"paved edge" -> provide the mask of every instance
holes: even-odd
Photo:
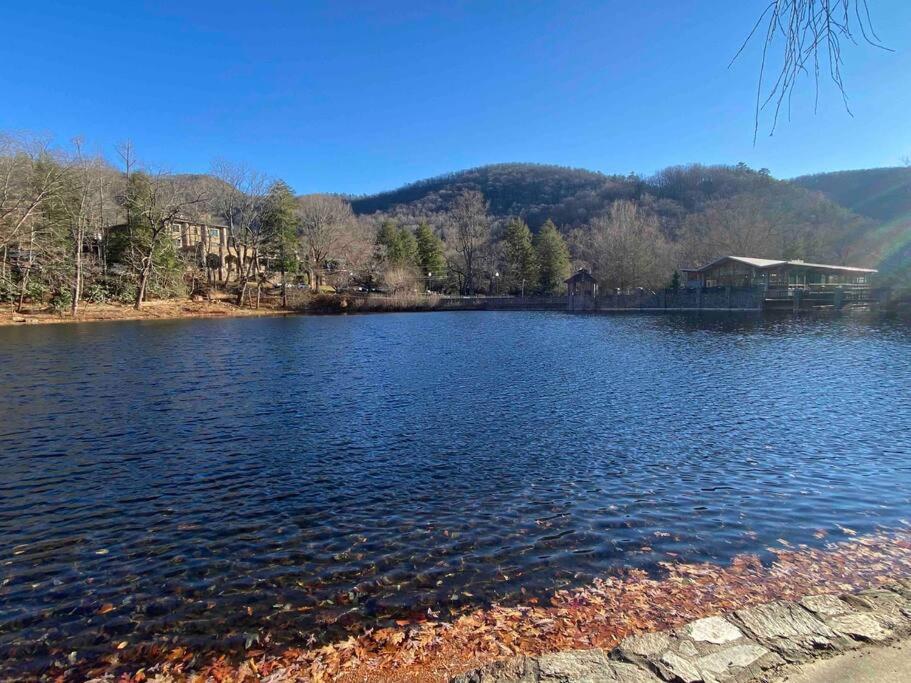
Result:
[[[683,683],[767,683],[807,663],[872,645],[888,645],[911,634],[911,578],[856,593],[811,595],[797,602],[779,601],[696,620],[674,630],[630,636],[609,652],[599,649],[567,651],[534,656],[520,656],[498,661],[452,678],[450,683],[659,683],[663,681]]]

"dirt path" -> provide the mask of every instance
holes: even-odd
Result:
[[[831,659],[817,661],[797,668],[792,672],[777,679],[781,682],[794,683],[888,683],[911,682],[911,641],[907,640],[888,647],[872,647],[841,655]]]

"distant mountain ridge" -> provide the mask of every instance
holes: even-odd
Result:
[[[834,201],[859,214],[882,221],[890,221],[904,217],[911,217],[911,167],[887,167],[833,172],[806,175],[795,178],[790,182],[807,189],[821,192]]]
[[[828,198],[860,215],[874,220],[876,226],[864,237],[877,254],[880,269],[888,275],[893,274],[897,280],[911,282],[911,167],[888,167],[823,173],[802,176],[791,180],[794,184],[807,189],[820,192]]]
[[[452,200],[464,190],[479,190],[489,202],[491,214],[498,217],[521,215],[535,228],[549,218],[560,223],[573,222],[559,219],[564,216],[573,219],[571,205],[604,195],[618,196],[629,194],[624,177],[607,175],[583,169],[531,163],[503,163],[478,167],[446,174],[414,182],[397,189],[362,197],[351,198],[352,208],[358,214],[370,214],[378,211],[390,212],[399,207],[408,207],[416,212],[431,213],[447,210]]]
[[[697,210],[708,201],[726,198],[774,186],[780,191],[791,186],[741,164],[735,167],[694,164],[668,168],[647,179],[636,175],[609,175],[584,169],[532,163],[503,163],[478,167],[418,181],[394,190],[367,196],[350,198],[354,212],[361,214],[406,212],[428,214],[447,210],[453,199],[465,190],[479,190],[489,203],[491,215],[497,218],[520,215],[534,231],[548,219],[565,229],[578,227],[605,213],[613,202],[622,199],[637,201],[647,198],[655,212],[661,215],[670,233],[685,213]]]

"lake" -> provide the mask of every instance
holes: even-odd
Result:
[[[738,553],[767,553],[779,540],[812,545],[903,525],[911,515],[911,326],[866,317],[576,316],[560,313],[456,312],[441,313],[53,325],[0,329],[0,658],[11,671],[40,665],[62,652],[99,653],[118,643],[168,642],[197,647],[243,648],[264,632],[277,642],[324,642],[349,629],[385,624],[421,612],[445,616],[490,602],[518,602],[630,566],[657,572],[662,560],[727,562]]]

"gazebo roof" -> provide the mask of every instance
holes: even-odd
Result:
[[[564,281],[564,282],[568,284],[573,283],[584,281],[589,281],[596,282],[595,278],[591,274],[589,271],[581,267],[580,269]]]

